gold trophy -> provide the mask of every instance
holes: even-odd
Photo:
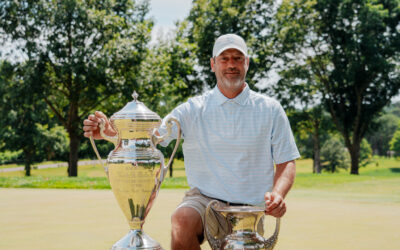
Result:
[[[257,231],[257,225],[263,217],[265,213],[265,209],[261,207],[245,206],[227,206],[215,200],[211,200],[206,209],[205,220],[205,235],[209,243],[210,247],[214,250],[226,249],[243,250],[255,249],[260,250],[272,250],[276,244],[280,228],[280,218],[276,218],[276,226],[273,234],[269,239],[264,239]],[[216,230],[216,222],[225,225],[226,231]]]
[[[175,119],[170,117],[167,121],[167,134],[161,137],[154,134],[161,123],[161,118],[155,113],[150,110],[141,102],[137,100],[138,96],[136,92],[133,93],[134,100],[125,105],[121,110],[111,116],[110,121],[112,127],[117,131],[117,135],[113,137],[108,136],[104,134],[104,121],[100,123],[100,133],[104,139],[114,143],[115,147],[109,154],[107,160],[107,166],[104,166],[107,175],[113,192],[118,203],[128,221],[130,228],[130,232],[112,246],[111,250],[155,249],[162,249],[160,244],[144,233],[142,229],[145,219],[151,207],[174,156],[180,140],[180,123]],[[171,134],[172,128],[172,122],[176,123],[178,130],[178,136],[175,147],[168,163],[165,167],[163,154],[155,147],[158,143]],[[98,152],[92,137],[90,139],[93,149],[101,163],[101,158]]]

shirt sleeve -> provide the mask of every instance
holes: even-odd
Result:
[[[273,122],[272,136],[271,139],[272,150],[272,154],[275,164],[279,164],[299,158],[300,156],[298,149],[295,142],[293,134],[291,129],[290,124],[285,112],[282,107],[279,103],[277,103],[276,110]]]

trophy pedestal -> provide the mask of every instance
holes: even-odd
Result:
[[[158,242],[157,242],[142,231],[140,230],[130,230],[128,234],[126,235],[112,246],[111,250],[140,250],[144,249],[155,250],[163,250],[163,249]]]

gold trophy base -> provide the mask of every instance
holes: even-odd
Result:
[[[128,234],[126,235],[112,246],[111,250],[140,250],[144,249],[153,250],[163,250],[159,243],[147,235],[141,230],[130,230]]]

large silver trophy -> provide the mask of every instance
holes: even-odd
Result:
[[[138,96],[135,91],[133,95],[134,100],[130,102],[123,108],[119,111],[111,116],[110,121],[112,126],[117,132],[116,137],[111,137],[104,134],[104,121],[100,125],[100,133],[105,139],[114,143],[115,147],[109,154],[107,160],[107,166],[104,166],[106,172],[114,195],[128,222],[130,227],[129,233],[112,246],[111,250],[155,249],[162,249],[159,243],[158,243],[142,231],[143,224],[156,196],[179,144],[180,136],[180,124],[176,119],[170,118],[167,122],[167,127],[168,133],[162,137],[156,136],[155,131],[159,126],[161,122],[160,116],[150,110],[141,102],[137,100]],[[162,154],[156,147],[158,143],[171,134],[173,122],[175,122],[178,128],[178,138],[173,152],[167,165],[164,164],[164,158]],[[101,159],[93,140],[93,138],[89,138],[96,154],[101,162]]]
[[[273,234],[269,239],[264,239],[257,231],[258,224],[265,214],[265,209],[261,207],[245,206],[227,206],[213,199],[208,205],[206,209],[205,222],[205,235],[210,245],[213,250],[227,249],[232,250],[246,250],[250,249],[265,250],[272,250],[277,242],[280,226],[280,219],[276,218],[276,226]],[[221,230],[214,230],[216,221],[220,224],[224,224],[225,232],[221,232]],[[213,221],[209,220],[213,217]]]

